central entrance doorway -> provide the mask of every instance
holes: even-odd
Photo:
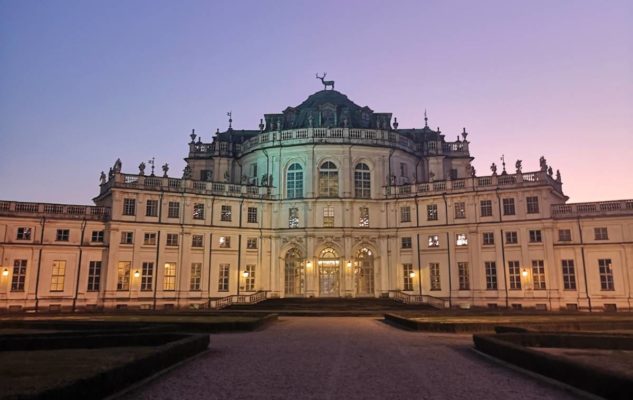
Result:
[[[334,297],[339,296],[340,263],[338,256],[333,248],[326,248],[321,253],[318,261],[319,279],[319,292],[320,296],[325,297],[329,296]]]

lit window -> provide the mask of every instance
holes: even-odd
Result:
[[[192,235],[192,247],[199,248],[203,247],[203,235]]]
[[[323,210],[323,227],[334,227],[334,207],[326,206]]]
[[[456,242],[457,246],[464,246],[468,245],[468,241],[467,236],[466,234],[457,234],[457,237]]]
[[[249,264],[248,266],[247,264],[244,273],[244,289],[247,291],[254,291],[255,289],[255,265],[253,264]]]
[[[494,233],[492,232],[484,232],[483,235],[483,239],[482,244],[485,245],[494,245]]]
[[[492,201],[490,200],[483,200],[481,201],[480,202],[480,213],[481,217],[489,217],[493,215],[492,208]]]
[[[144,239],[143,244],[146,245],[155,245],[156,243],[156,237],[157,237],[156,233],[145,233],[144,235]]]
[[[228,222],[232,221],[232,207],[228,205],[222,205],[221,208],[221,221]]]
[[[158,214],[158,200],[147,200],[146,205],[146,216],[152,217],[156,217]]]
[[[427,205],[427,220],[432,221],[434,221],[438,219],[438,209],[436,204],[430,204],[432,205]]]
[[[190,290],[194,291],[198,291],[201,290],[201,279],[202,267],[202,263],[192,263],[191,265],[190,286]]]
[[[257,249],[258,247],[258,239],[256,238],[247,238],[247,249]]]
[[[135,214],[135,199],[131,198],[124,198],[123,201],[123,215],[130,216],[136,215]]]
[[[369,227],[369,208],[367,207],[360,207],[359,226],[362,227]]]
[[[428,237],[428,246],[431,247],[439,247],[439,236],[437,235],[432,235]]]
[[[412,247],[412,238],[410,237],[405,237],[401,238],[401,248],[404,249],[411,249]]]
[[[503,201],[503,211],[504,215],[515,215],[515,205],[514,198],[504,198]]]
[[[288,169],[287,177],[286,181],[287,185],[287,198],[291,199],[294,198],[303,198],[303,171],[302,167],[297,163],[293,163]]]
[[[130,270],[131,262],[125,261],[120,261],[117,266],[117,290],[121,291],[125,291],[129,290]]]
[[[204,204],[200,203],[195,203],[193,209],[193,219],[202,220],[205,218],[204,213]]]
[[[56,234],[56,241],[69,241],[69,230],[67,229],[57,229]]]
[[[510,284],[510,289],[515,290],[521,290],[521,277],[520,270],[519,261],[508,261],[509,280]]]
[[[538,197],[536,196],[529,196],[526,198],[527,206],[527,213],[530,214],[534,214],[539,213],[539,204]]]
[[[299,226],[299,221],[298,208],[289,208],[289,228],[298,228]]]
[[[248,207],[247,212],[247,222],[250,223],[257,223],[258,221],[258,209],[255,207]]]
[[[355,198],[371,198],[371,176],[369,168],[365,163],[358,163],[355,168],[354,176]]]
[[[571,230],[569,229],[561,229],[558,231],[559,235],[559,241],[563,242],[564,241],[571,241]]]
[[[220,264],[219,266],[218,287],[218,291],[223,292],[228,291],[229,289],[230,268],[230,264]]]
[[[163,290],[168,291],[175,291],[176,275],[176,263],[164,263],[164,273]]]
[[[338,170],[335,164],[330,161],[326,161],[328,162],[323,163],[319,169],[319,197],[338,197]]]
[[[538,243],[542,242],[542,238],[541,231],[539,230],[530,230],[529,233],[529,242],[534,243]]]
[[[403,206],[405,207],[400,207],[400,222],[403,223],[407,222],[411,222],[411,207],[407,206]]]
[[[21,227],[17,228],[17,234],[16,239],[19,240],[31,240],[32,229],[27,227]]]
[[[408,263],[404,263],[406,264],[403,264],[403,277],[404,281],[403,283],[404,285],[403,290],[406,291],[413,291],[413,279],[414,275],[413,268],[412,264]]]
[[[223,236],[219,237],[219,247],[222,248],[230,248],[231,246],[231,238],[228,236]]]
[[[51,286],[50,291],[55,292],[64,291],[64,285],[66,265],[66,261],[59,260],[55,260],[53,263],[52,273],[51,280]]]
[[[441,290],[440,271],[440,267],[439,263],[430,263],[429,265],[430,283],[430,290],[434,291],[438,291]]]
[[[166,246],[178,246],[179,244],[179,236],[178,234],[168,233],[166,239]]]
[[[469,274],[468,263],[466,262],[458,262],[458,274],[459,286],[459,290],[470,290],[470,285]]]
[[[546,290],[545,276],[544,265],[544,260],[532,260],[532,277],[535,290]]]
[[[454,205],[455,215],[455,219],[462,219],[466,217],[465,202],[455,202]]]
[[[596,227],[598,228],[594,228],[595,240],[608,240],[608,232],[606,227]]]

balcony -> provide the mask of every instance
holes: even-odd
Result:
[[[552,205],[552,216],[557,219],[597,216],[626,215],[633,215],[633,200],[621,200],[617,201],[590,202],[586,203],[575,203],[556,205]]]
[[[14,216],[37,217],[49,217],[65,219],[89,220],[104,221],[108,219],[110,215],[109,208],[105,207],[78,205],[72,205],[41,203],[19,202],[13,201],[0,201],[0,216]]]

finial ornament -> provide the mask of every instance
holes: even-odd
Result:
[[[145,175],[145,171],[146,165],[144,162],[141,162],[138,167],[139,169],[139,174],[140,176],[144,176]]]
[[[425,127],[428,127],[428,122],[427,111],[425,108],[424,115]]]
[[[155,166],[155,159],[153,156],[152,159],[148,161],[148,163],[151,167],[151,175],[149,176],[155,176],[154,172]]]
[[[263,122],[263,119],[260,119],[259,128],[261,133],[262,132],[263,132],[265,126]]]
[[[229,128],[227,129],[231,130],[232,128],[232,111],[228,111],[230,112],[227,112],[227,116],[229,117]]]
[[[464,126],[462,133],[463,140],[466,141],[468,134],[468,132],[467,132],[465,127]]]
[[[501,158],[500,158],[502,162],[502,175],[506,175],[507,174],[506,170],[506,166],[504,154],[502,154]]]
[[[397,122],[397,117],[395,117],[394,120],[393,126],[395,130],[397,130],[399,125],[398,120]]]
[[[192,129],[192,131],[190,135],[191,141],[191,143],[194,143],[196,138],[195,129]]]
[[[521,174],[522,172],[522,160],[517,160],[515,164],[516,172],[517,174]]]
[[[163,177],[166,178],[168,177],[168,173],[169,167],[168,163],[165,163],[162,167],[163,173]]]
[[[335,81],[326,81],[324,80],[327,75],[327,73],[325,73],[324,72],[323,77],[319,77],[318,73],[316,73],[316,78],[321,80],[323,85],[324,85],[324,90],[327,90],[327,86],[331,86],[331,90],[334,90]]]

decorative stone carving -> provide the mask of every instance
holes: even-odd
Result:
[[[560,183],[562,181],[560,172],[557,168],[556,173],[556,181]]]
[[[541,156],[539,160],[540,169],[542,172],[546,172],[547,170],[547,164],[546,160],[544,156]]]
[[[145,175],[145,171],[146,165],[144,162],[141,162],[138,167],[139,169],[139,174],[140,176],[144,176]]]
[[[522,160],[517,160],[515,164],[516,172],[517,174],[521,174],[522,172]]]
[[[548,175],[551,177],[553,176],[553,170],[551,166],[549,166],[547,170]]]
[[[104,185],[106,182],[106,176],[104,172],[105,171],[101,171],[100,178],[100,185]]]
[[[168,163],[165,163],[162,167],[163,173],[163,177],[166,178],[168,177],[168,173],[169,167]]]
[[[113,171],[115,173],[120,173],[122,168],[122,163],[120,159],[118,157],[114,164]]]
[[[183,175],[182,179],[183,179],[187,180],[192,178],[192,170],[190,166],[188,165],[186,165],[183,171]]]
[[[224,177],[224,181],[228,183],[230,178],[230,175],[228,169],[226,172],[225,170]]]
[[[490,167],[490,168],[494,177],[495,176],[497,175],[497,167],[495,163],[493,162]]]

